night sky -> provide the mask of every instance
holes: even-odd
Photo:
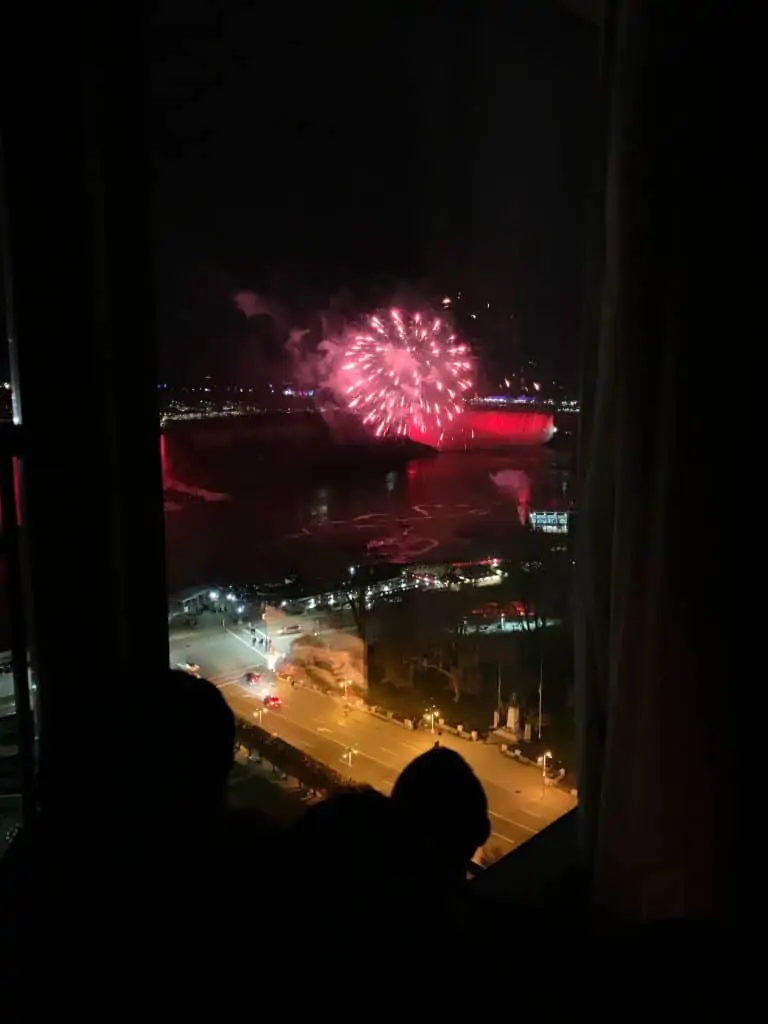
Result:
[[[284,359],[283,338],[268,319],[247,321],[232,300],[238,290],[254,290],[280,303],[289,321],[327,305],[329,296],[346,288],[347,306],[362,309],[404,287],[426,296],[461,289],[479,302],[511,309],[526,351],[567,379],[575,377],[584,262],[587,185],[594,137],[598,30],[561,5],[543,0],[518,0],[504,13],[485,13],[482,3],[429,18],[347,6],[352,13],[334,14],[342,5],[290,9],[285,16],[249,3],[159,0],[151,32],[153,217],[161,380],[192,383],[208,373],[218,380],[248,382]]]
[[[568,376],[575,369],[583,269],[585,204],[592,125],[597,32],[563,8],[539,0],[516,3],[507,15],[457,17],[292,15],[285,21],[231,4],[225,18],[198,1],[160,5],[154,67],[156,267],[160,303],[161,373],[169,379],[204,374],[247,377],[278,354],[281,338],[270,337],[269,324],[247,323],[230,298],[243,287],[272,295],[296,309],[325,303],[328,294],[346,285],[360,303],[402,285],[437,291],[462,287],[484,300],[512,306],[528,349]]]

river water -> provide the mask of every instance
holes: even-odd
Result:
[[[567,509],[571,499],[569,478],[546,448],[509,449],[502,454],[479,452],[467,454],[446,453],[385,466],[362,457],[351,463],[317,465],[310,450],[297,457],[295,452],[239,449],[236,458],[220,451],[194,450],[169,435],[163,445],[169,590],[205,584],[263,582],[294,573],[333,577],[347,565],[379,561],[407,564],[494,556],[502,542],[526,520],[530,509]]]

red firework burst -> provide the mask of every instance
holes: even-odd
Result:
[[[472,387],[473,369],[467,345],[461,342],[442,318],[426,312],[407,313],[394,308],[369,316],[365,329],[350,332],[346,343],[341,390],[347,404],[377,436],[440,433],[463,411],[462,394]]]

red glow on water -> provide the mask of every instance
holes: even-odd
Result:
[[[423,431],[409,431],[411,439],[442,450],[468,450],[495,447],[518,446],[537,446],[548,442],[554,434],[554,418],[552,414],[538,411],[465,409],[453,422],[450,430],[430,429]]]

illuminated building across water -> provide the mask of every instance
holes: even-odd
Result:
[[[529,524],[532,529],[547,533],[566,534],[569,530],[569,513],[557,511],[532,511],[529,515]]]

